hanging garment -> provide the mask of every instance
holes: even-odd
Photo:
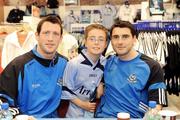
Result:
[[[30,16],[32,13],[32,5],[26,5],[25,14],[26,16]]]
[[[18,39],[17,32],[18,31],[16,31],[12,33],[8,35],[7,35],[4,41],[4,43],[2,51],[2,56],[1,65],[3,69],[7,66],[7,64],[16,57],[30,51],[36,44],[37,42],[35,38],[34,32],[28,32],[26,37],[23,43],[20,43]]]
[[[67,15],[64,19],[64,27],[67,32],[72,32],[71,29],[71,24],[78,23],[79,21],[79,17],[74,15]]]
[[[40,9],[40,17],[42,17],[46,16],[47,13],[46,12],[45,6],[41,6],[39,7]]]
[[[167,88],[167,90],[169,94],[173,94],[179,96],[180,88],[180,74],[179,70],[180,68],[180,39],[179,30],[173,30],[161,31],[155,30],[151,31],[145,30],[141,30],[143,31],[139,31],[138,38],[138,45],[135,49],[151,57],[159,62],[161,66],[164,70],[164,77]]]
[[[109,29],[113,24],[114,23],[114,19],[116,15],[116,11],[117,13],[115,6],[110,4],[105,4],[107,5],[103,5],[101,9],[102,19],[102,23],[105,27]]]
[[[169,31],[167,32],[167,36],[168,42],[167,40],[168,56],[166,57],[166,61],[167,63],[165,67],[164,66],[165,74],[165,78],[167,86],[167,89],[169,94],[173,94],[179,96],[180,88],[180,74],[179,70],[180,66],[180,37],[179,33],[180,31]]]
[[[176,6],[179,10],[180,8],[180,0],[176,0]]]
[[[119,20],[128,21],[132,23],[133,23],[136,16],[136,12],[134,7],[131,5],[130,5],[127,7],[126,5],[122,5],[119,9],[117,16],[119,17]]]
[[[7,18],[7,22],[12,23],[19,23],[22,19],[23,21],[23,17],[25,14],[25,12],[19,9],[12,9],[9,13]]]
[[[102,16],[100,11],[98,10],[93,10],[91,14],[91,23],[102,23]]]
[[[138,34],[138,46],[136,46],[136,50],[137,50],[145,54],[150,57],[159,62],[162,67],[166,64],[165,59],[166,55],[165,52],[167,47],[166,46],[166,37],[165,32],[158,33],[156,32],[149,32],[143,31]]]
[[[50,8],[58,8],[59,7],[59,3],[58,0],[47,0],[47,7]]]

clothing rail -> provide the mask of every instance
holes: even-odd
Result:
[[[143,21],[136,24],[135,25],[139,46],[137,46],[137,50],[153,58],[159,62],[163,68],[164,70],[164,77],[167,88],[167,90],[170,95],[173,94],[179,96],[180,90],[180,84],[179,80],[180,78],[180,72],[178,71],[180,67],[180,58],[178,57],[180,53],[179,48],[180,50],[180,21]]]
[[[169,31],[180,30],[180,20],[165,20],[163,21],[139,21],[136,23],[134,23],[134,26],[137,31],[146,30],[153,31],[151,30],[160,31]]]

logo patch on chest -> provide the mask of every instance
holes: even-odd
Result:
[[[130,75],[127,79],[130,83],[136,83],[137,81],[137,77],[135,73],[131,74]]]
[[[38,84],[32,84],[32,88],[37,88],[41,86],[41,85],[37,83]]]

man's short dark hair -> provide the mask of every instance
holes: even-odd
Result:
[[[114,24],[112,26],[110,30],[110,36],[112,36],[112,33],[113,29],[118,27],[121,28],[129,28],[131,32],[132,36],[136,36],[136,30],[135,30],[133,25],[128,21],[119,21]]]
[[[55,24],[59,24],[61,31],[61,36],[63,32],[62,23],[60,16],[54,15],[49,15],[43,18],[42,19],[37,26],[37,33],[40,34],[42,26],[44,22],[49,22]]]

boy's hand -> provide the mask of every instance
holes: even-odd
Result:
[[[87,111],[94,112],[96,108],[96,103],[94,102],[84,101],[78,98],[73,99],[71,101],[75,104],[83,109],[85,109]]]
[[[96,107],[96,103],[87,101],[82,101],[84,102],[83,105],[84,109],[91,112],[95,112]]]

